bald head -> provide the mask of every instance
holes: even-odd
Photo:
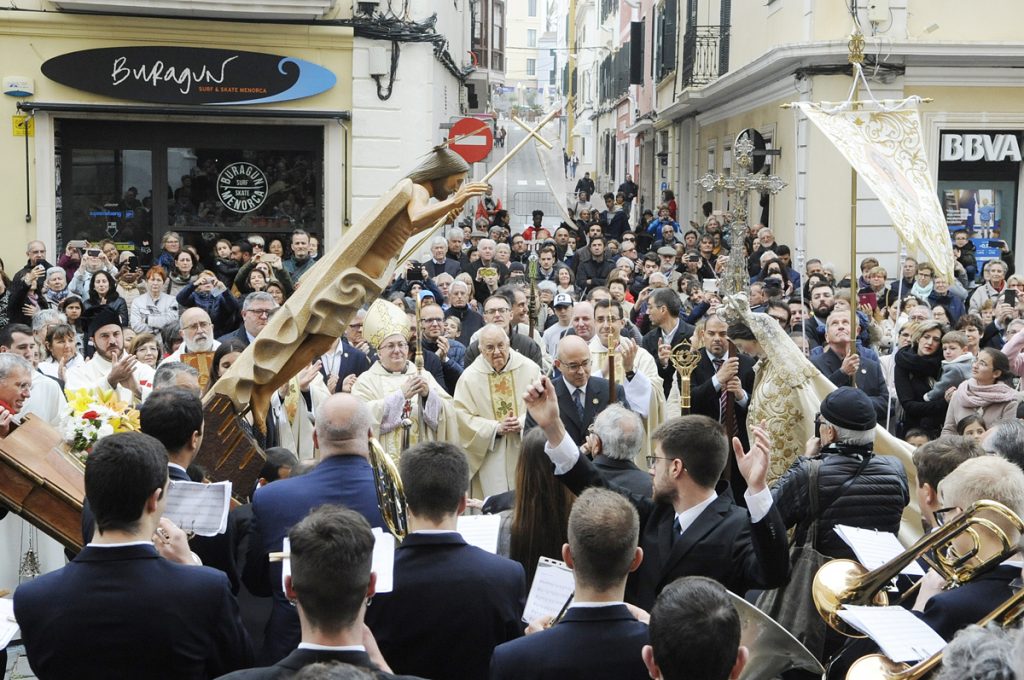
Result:
[[[487,324],[481,329],[478,340],[478,346],[480,354],[493,370],[499,372],[504,369],[510,356],[510,340],[504,329],[495,324]]]
[[[577,335],[575,336],[565,336],[558,344],[555,364],[567,382],[578,388],[584,388],[589,378],[591,357],[588,343]]]
[[[315,433],[315,443],[320,450],[321,458],[337,455],[358,455],[368,458],[369,448],[369,440],[372,419],[370,410],[365,402],[347,393],[336,393],[321,404],[317,414]]]

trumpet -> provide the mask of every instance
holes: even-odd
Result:
[[[838,613],[843,605],[872,605],[883,606],[889,603],[884,588],[912,561],[922,558],[946,580],[946,589],[954,588],[990,570],[1018,552],[1017,544],[997,522],[981,515],[984,513],[1002,518],[1019,533],[1024,533],[1024,524],[1016,514],[1003,504],[989,500],[982,500],[973,504],[962,514],[921,539],[905,551],[874,570],[868,570],[856,561],[845,559],[831,560],[819,568],[812,583],[812,598],[818,612],[830,627],[847,637],[864,637],[840,620]],[[979,529],[994,535],[1001,544],[1000,550],[990,555],[982,555]],[[961,534],[967,534],[974,544],[970,550],[962,554],[953,549],[952,540]]]
[[[378,503],[381,514],[391,533],[400,540],[407,534],[406,506],[403,485],[397,467],[392,459],[383,448],[378,440],[372,437],[369,441],[370,447],[369,460],[374,473],[374,480]]]
[[[880,654],[867,655],[854,662],[847,671],[846,680],[918,680],[927,676],[941,664],[945,650],[936,653],[912,666],[908,664],[895,662]],[[1024,616],[1024,588],[1015,593],[977,623],[981,626],[994,622],[1002,628],[1015,625]]]

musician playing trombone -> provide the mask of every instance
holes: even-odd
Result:
[[[982,619],[1015,592],[1011,583],[1021,575],[1022,562],[1019,553],[1014,552],[994,568],[975,575],[958,587],[948,588],[949,584],[934,570],[930,570],[923,579],[914,607],[919,617],[948,642],[961,629]],[[1003,504],[1019,517],[1024,513],[1024,470],[1001,457],[989,455],[966,460],[940,482],[937,490],[942,507],[934,514],[939,527],[956,520],[976,501],[989,500]],[[842,679],[853,662],[865,655],[877,652],[877,646],[868,639],[851,642],[829,667],[828,678]],[[978,555],[982,559],[999,554],[1003,547],[1000,539],[995,533],[983,527],[976,527],[974,531],[978,538]],[[978,516],[995,524],[1004,532],[1012,551],[1016,549],[1020,534],[1010,520],[989,510],[981,510]],[[952,537],[952,549],[959,555],[966,555],[974,549],[974,541],[965,531]]]

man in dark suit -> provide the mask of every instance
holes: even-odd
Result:
[[[693,335],[695,329],[693,325],[680,318],[681,304],[678,294],[670,288],[661,288],[653,290],[648,299],[648,315],[652,328],[643,337],[641,346],[657,360],[658,371],[663,381],[664,395],[668,398],[677,373],[670,360],[672,348],[684,340],[689,340]]]
[[[96,518],[97,535],[68,566],[22,584],[14,594],[14,609],[32,670],[39,678],[209,678],[250,665],[253,653],[224,573],[194,564],[183,532],[163,518],[168,480],[168,458],[162,443],[147,435],[135,432],[109,435],[96,444],[86,463],[85,490]]]
[[[721,426],[705,416],[686,416],[665,421],[654,433],[655,453],[650,459],[653,476],[653,500],[643,499],[608,483],[566,434],[558,413],[558,402],[551,380],[545,378],[529,387],[524,397],[529,411],[548,439],[545,451],[555,465],[554,473],[577,495],[590,486],[606,486],[629,496],[641,515],[641,544],[646,559],[627,584],[626,601],[648,610],[663,587],[680,576],[701,575],[716,579],[737,594],[756,588],[773,588],[786,583],[789,567],[787,536],[780,515],[774,506],[766,481],[771,445],[768,433],[759,427],[753,428],[754,444],[745,454],[738,439],[732,439],[739,470],[747,482],[747,510],[736,506],[727,482],[718,483],[727,461],[729,443]]]
[[[482,316],[468,306],[471,292],[469,286],[462,281],[455,280],[449,288],[449,300],[450,305],[445,312],[445,318],[454,317],[461,322],[461,333],[458,340],[468,347],[472,336],[483,327],[484,323]],[[472,362],[466,361],[463,366],[467,366]]]
[[[380,680],[412,677],[391,675],[378,650],[366,648],[363,622],[368,603],[374,597],[377,576],[371,570],[374,537],[365,518],[355,511],[336,505],[325,505],[314,510],[288,531],[290,571],[283,584],[288,598],[294,602],[301,626],[301,641],[296,649],[273,666],[242,670],[223,676],[222,680],[281,680],[293,677],[304,667],[317,663],[344,663],[364,669]]]
[[[236,330],[217,338],[218,342],[222,343],[232,340],[239,340],[247,347],[268,323],[270,318],[277,309],[278,305],[270,294],[265,292],[253,292],[245,297],[242,307],[242,325]]]
[[[727,431],[732,430],[745,448],[749,447],[746,419],[754,381],[753,359],[741,353],[730,355],[727,323],[716,315],[711,315],[698,325],[703,332],[704,349],[700,353],[701,359],[691,376],[691,413],[706,416],[723,424]],[[726,473],[737,502],[742,505],[746,484],[739,472],[734,458],[730,458]],[[734,423],[727,422],[727,412],[723,410],[724,399],[732,399]]]
[[[837,387],[850,386],[851,376],[856,376],[855,387],[865,393],[871,400],[878,423],[885,423],[889,404],[889,392],[879,363],[873,359],[849,352],[851,336],[850,313],[841,311],[833,311],[826,319],[825,341],[828,346],[822,353],[811,358],[811,362]]]
[[[562,422],[573,441],[584,442],[595,417],[609,405],[609,381],[603,378],[590,375],[592,361],[589,345],[581,337],[573,335],[559,341],[557,354],[554,364],[560,375],[554,381]],[[616,387],[617,402],[625,406],[629,406],[623,386],[619,383]],[[528,413],[524,429],[529,430],[537,424]]]
[[[168,471],[170,480],[188,482],[192,481],[187,471],[197,454],[202,442],[204,420],[202,402],[194,392],[180,387],[167,387],[153,391],[139,409],[141,431],[157,439],[166,449],[168,460]],[[237,595],[240,584],[235,549],[238,538],[236,521],[229,518],[225,532],[214,536],[193,536],[189,541],[189,546],[205,566],[220,570],[228,576],[233,594]],[[95,521],[91,506],[88,502],[83,509],[82,522],[84,543],[89,543],[94,537]]]
[[[490,680],[560,680],[564,678],[615,678],[619,680],[646,680],[648,675],[640,654],[648,639],[647,626],[639,621],[622,602],[628,574],[638,568],[644,555],[638,547],[639,516],[627,499],[613,492],[601,489],[587,489],[574,503],[568,522],[568,543],[562,546],[562,558],[574,572],[575,586],[573,602],[561,620],[549,628],[498,646],[494,651],[490,667]],[[550,626],[551,620],[538,623]]]
[[[468,545],[456,530],[457,517],[465,510],[469,468],[465,453],[453,444],[438,441],[415,445],[402,454],[399,465],[406,498],[409,532],[395,553],[393,592],[376,596],[365,618],[384,656],[396,672],[417,674],[435,680],[457,680],[485,678],[494,646],[521,636],[521,620],[526,598],[525,573],[521,564]]]
[[[633,461],[636,452],[641,449],[645,433],[643,422],[638,414],[618,404],[612,404],[598,414],[593,423],[593,432],[586,441],[595,466],[609,482],[626,489],[639,496],[650,498],[652,491],[652,480],[649,473],[638,468]]]
[[[352,345],[345,336],[341,336],[331,351],[324,354],[321,360],[321,375],[331,392],[341,391],[350,375],[349,388],[356,378],[369,368],[370,362],[366,354]],[[336,384],[332,389],[332,382]]]
[[[274,607],[266,628],[265,643],[261,656],[264,663],[276,663],[296,647],[300,637],[299,621],[281,586],[281,567],[279,563],[269,564],[269,553],[282,550],[282,542],[289,529],[305,517],[310,510],[323,504],[341,504],[362,514],[373,527],[385,527],[378,505],[373,470],[369,462],[370,412],[365,403],[349,394],[336,393],[322,403],[317,416],[314,443],[320,450],[321,462],[306,475],[280,480],[257,490],[253,497],[252,535],[242,579],[252,593],[262,596],[273,595]]]

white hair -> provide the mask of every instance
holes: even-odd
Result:
[[[464,282],[457,279],[453,281],[449,290],[452,292],[457,288],[455,287],[460,287],[464,288],[469,293],[469,286]]]
[[[461,241],[464,240],[465,236],[464,232],[461,228],[453,227],[447,231],[445,236],[446,240],[452,240],[457,238]]]
[[[875,439],[875,429],[867,430],[863,431],[859,430],[854,430],[837,426],[822,418],[822,422],[827,424],[835,429],[837,443],[846,444],[854,446],[863,446],[873,444]]]
[[[638,414],[625,408],[620,404],[612,404],[605,408],[593,421],[593,430],[601,442],[601,452],[608,457],[617,460],[632,460],[636,451],[640,450],[645,434],[643,423]]]
[[[430,242],[430,247],[431,249],[437,246],[442,246],[447,247],[448,243],[446,238],[442,236],[437,236],[432,238]]]

